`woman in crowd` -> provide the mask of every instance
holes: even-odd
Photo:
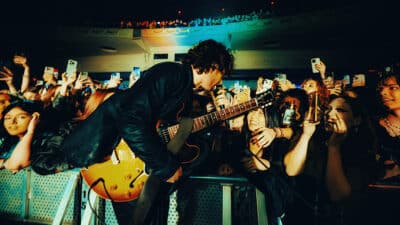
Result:
[[[379,144],[380,154],[384,163],[385,170],[385,174],[383,175],[383,179],[390,179],[394,180],[396,179],[400,182],[400,118],[400,76],[397,74],[391,74],[383,76],[378,85],[379,99],[381,104],[385,109],[379,121],[379,125],[377,129]]]
[[[242,171],[246,177],[262,191],[265,193],[266,197],[270,203],[268,206],[267,213],[269,220],[269,224],[279,224],[284,216],[292,198],[291,183],[285,172],[286,163],[283,159],[289,150],[296,147],[298,142],[302,139],[301,127],[307,111],[309,107],[306,92],[300,89],[289,89],[281,94],[281,98],[276,105],[267,108],[264,112],[256,111],[249,113],[247,118],[249,133],[249,150],[247,156],[242,159],[243,166],[248,171]],[[289,121],[283,121],[287,110],[294,110],[293,115],[289,117],[290,124],[284,124]]]
[[[302,158],[297,165],[301,172],[305,182],[301,183],[297,179],[296,191],[300,197],[295,206],[288,215],[288,224],[295,223],[300,219],[309,223],[307,224],[359,224],[363,222],[367,222],[364,206],[368,206],[367,196],[368,184],[372,182],[376,179],[377,169],[375,162],[376,140],[371,124],[370,118],[361,102],[357,99],[342,95],[331,99],[325,114],[325,138],[316,143],[326,143],[313,151],[299,151],[296,158]],[[315,187],[309,186],[316,183]],[[317,144],[313,142],[312,145]]]
[[[398,189],[400,184],[400,78],[399,74],[389,73],[382,76],[379,80],[377,86],[378,101],[381,108],[377,111],[380,111],[376,128],[378,140],[378,155],[382,171],[378,180],[371,187],[372,192],[371,199],[373,199],[376,206],[373,215],[378,215],[375,221],[377,221],[381,224],[397,224],[398,220],[397,208],[387,202],[398,202],[400,199],[400,194]]]
[[[0,148],[2,153],[0,157],[0,169],[7,169],[13,172],[17,172],[21,169],[30,165],[31,157],[39,151],[41,147],[39,134],[41,130],[41,126],[39,126],[39,119],[42,111],[42,107],[40,104],[24,101],[20,101],[11,104],[4,109],[1,130],[2,130]]]
[[[76,73],[68,77],[63,73],[62,75],[63,83],[59,86],[58,91],[52,103],[43,103],[34,88],[28,89],[21,98],[17,98],[10,104],[10,98],[6,98],[7,102],[6,106],[2,114],[4,117],[2,121],[1,146],[2,155],[0,155],[2,168],[15,172],[32,164],[33,167],[44,168],[57,172],[65,170],[69,168],[63,161],[63,153],[57,150],[62,141],[64,136],[69,134],[79,121],[86,119],[97,107],[97,106],[111,95],[114,92],[110,90],[98,90],[97,93],[92,95],[81,116],[72,119],[75,113],[75,102],[71,92],[67,89],[74,84],[75,91],[83,89],[84,84],[82,80],[76,78]],[[32,95],[36,93],[36,98],[28,98],[27,91],[31,91]]]

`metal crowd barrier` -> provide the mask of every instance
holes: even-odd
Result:
[[[0,220],[40,224],[65,225],[93,225],[97,224],[118,225],[112,206],[111,201],[99,198],[93,191],[89,191],[88,187],[82,180],[78,169],[57,174],[44,176],[39,175],[28,168],[14,174],[4,170],[0,171]],[[208,176],[192,176],[181,188],[170,196],[170,206],[168,216],[168,225],[197,224],[195,225],[210,224],[233,225],[238,224],[259,225],[267,225],[266,203],[264,195],[244,178],[239,178]]]

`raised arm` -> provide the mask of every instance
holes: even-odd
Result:
[[[304,167],[306,161],[309,144],[310,140],[316,129],[316,123],[310,123],[310,122],[306,120],[303,124],[303,131],[299,139],[295,145],[284,157],[284,164],[287,175],[291,176],[295,176],[301,173]]]
[[[21,93],[25,92],[28,89],[30,81],[30,68],[27,62],[27,58],[24,56],[14,56],[13,60],[15,64],[20,65],[24,68],[24,73],[23,73],[21,85],[20,90]]]
[[[330,195],[331,200],[338,201],[347,198],[351,193],[351,185],[344,171],[341,153],[341,146],[346,137],[347,137],[348,129],[345,123],[342,119],[338,117],[334,127],[334,131],[328,141],[328,155],[326,173],[325,180],[328,191]]]

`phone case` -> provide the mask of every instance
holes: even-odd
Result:
[[[70,60],[72,59],[68,60],[66,72],[68,76],[70,76],[77,70],[77,66],[78,62],[75,60]]]
[[[311,61],[312,72],[314,73],[318,73],[320,72],[316,69],[315,65],[320,64],[320,58],[312,58]]]

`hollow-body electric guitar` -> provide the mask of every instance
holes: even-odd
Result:
[[[145,163],[140,158],[136,156],[123,139],[122,139],[114,150],[110,158],[104,162],[94,164],[85,169],[81,169],[81,175],[88,186],[97,194],[102,198],[111,200],[117,202],[124,202],[137,199],[148,177],[145,167]],[[236,117],[248,111],[261,107],[265,107],[271,105],[274,100],[274,95],[270,90],[265,92],[257,94],[257,96],[245,102],[200,116],[193,119],[193,126],[191,132],[192,133],[202,130],[218,122]],[[200,155],[200,148],[186,142],[177,155],[181,163],[189,163],[195,160]],[[178,130],[179,124],[164,127],[161,125],[156,128],[161,139],[166,145],[174,137]]]

